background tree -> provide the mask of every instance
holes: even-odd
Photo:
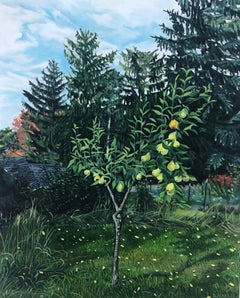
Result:
[[[99,53],[99,43],[97,35],[94,33],[80,29],[75,36],[76,40],[74,41],[68,39],[65,48],[65,55],[70,66],[70,75],[67,76],[67,85],[68,97],[71,107],[69,115],[69,121],[70,129],[73,129],[73,124],[77,124],[82,134],[87,133],[86,128],[91,126],[93,118],[97,115],[103,115],[101,121],[106,121],[104,118],[108,112],[108,106],[112,93],[109,88],[113,85],[110,82],[112,78],[111,74],[113,71],[111,65],[114,59],[115,53],[111,52],[105,55]]]
[[[2,154],[5,154],[7,150],[15,150],[17,142],[16,134],[13,130],[8,127],[4,128],[6,129],[1,129],[0,132],[0,156],[1,158]]]
[[[57,62],[52,60],[42,72],[42,77],[40,81],[37,77],[35,84],[30,81],[29,84],[31,88],[31,91],[24,90],[23,94],[28,100],[22,103],[26,110],[25,115],[25,119],[23,123],[24,129],[28,132],[27,137],[28,148],[27,157],[34,162],[49,163],[55,163],[60,161],[63,140],[62,137],[62,131],[61,127],[66,111],[67,106],[66,105],[64,96],[65,80],[64,74],[61,72]]]
[[[136,47],[132,49],[126,49],[126,51],[121,53],[122,59],[120,63],[123,71],[122,76],[122,82],[121,105],[118,109],[122,118],[119,122],[121,126],[118,126],[119,132],[126,141],[127,132],[128,125],[126,121],[133,118],[133,116],[138,116],[139,110],[141,108],[147,103],[149,104],[149,108],[153,108],[157,98],[164,86],[162,67],[156,51],[152,52],[150,51],[146,52],[138,50]],[[156,72],[156,64],[159,66]]]
[[[239,137],[240,112],[239,114],[240,103],[239,99],[240,93],[240,60],[239,17],[240,11],[236,1],[227,1],[179,0],[178,3],[181,9],[181,13],[176,11],[167,11],[173,27],[161,26],[164,35],[155,37],[158,46],[161,50],[170,52],[165,58],[166,66],[166,73],[170,81],[181,67],[190,68],[194,68],[194,74],[193,83],[200,87],[210,83],[215,101],[208,110],[205,116],[207,122],[205,128],[195,139],[191,139],[190,145],[194,150],[198,158],[194,160],[195,168],[195,174],[199,173],[202,177],[208,174],[203,169],[213,170],[225,168],[227,161],[229,161],[239,149]]]

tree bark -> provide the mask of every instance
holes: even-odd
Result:
[[[115,243],[113,260],[113,264],[112,281],[112,285],[115,286],[118,284],[119,280],[119,251],[121,234],[122,220],[122,215],[121,211],[117,211],[113,214],[113,218],[115,226]]]

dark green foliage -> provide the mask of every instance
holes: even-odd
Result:
[[[44,188],[39,192],[38,197],[36,202],[37,206],[43,213],[52,215],[61,214],[71,213],[76,211],[81,213],[88,212],[92,211],[96,206],[104,208],[101,202],[104,195],[104,193],[97,187],[90,189],[90,182],[83,179],[83,177],[75,175],[70,170],[68,171],[59,173],[55,178],[51,179],[51,182],[49,186]]]
[[[164,35],[160,36],[155,36],[156,41],[160,49],[170,51],[169,55],[165,57],[166,67],[166,73],[170,81],[180,67],[190,68],[194,68],[194,81],[196,85],[203,86],[210,83],[215,101],[211,106],[205,116],[205,130],[200,130],[200,135],[204,136],[206,142],[200,146],[196,147],[191,141],[189,143],[196,153],[202,164],[202,173],[206,163],[210,164],[211,171],[218,166],[210,162],[216,160],[211,158],[211,154],[222,154],[225,160],[229,160],[229,154],[235,154],[237,147],[239,151],[239,128],[240,120],[239,116],[240,104],[239,100],[240,92],[240,80],[239,76],[240,70],[240,62],[239,17],[240,11],[235,2],[228,3],[225,1],[204,1],[192,0],[190,1],[177,1],[180,5],[182,13],[171,11],[167,12],[172,23],[172,27],[161,26]],[[208,156],[201,155],[201,151],[205,151],[208,150]],[[197,138],[194,142],[198,142]]]
[[[28,185],[26,177],[20,175],[14,179],[10,174],[5,171],[1,163],[0,165],[0,216],[3,216],[6,220],[13,217],[18,213],[31,206],[31,202],[32,198]],[[26,175],[27,177],[27,172]]]
[[[27,102],[22,103],[27,110],[23,124],[24,128],[28,133],[27,139],[28,143],[28,150],[27,155],[29,160],[42,163],[51,163],[53,164],[59,162],[60,157],[62,154],[62,146],[63,144],[62,131],[66,110],[66,106],[64,98],[65,79],[63,74],[60,70],[58,64],[53,59],[42,72],[42,76],[41,81],[37,78],[35,83],[29,82],[32,91],[23,90],[23,94],[26,98]]]
[[[88,31],[84,31],[80,29],[75,36],[76,40],[74,41],[68,39],[65,48],[65,55],[70,66],[70,75],[67,76],[67,83],[68,98],[71,105],[71,109],[69,115],[69,126],[71,131],[73,124],[77,124],[83,134],[86,134],[86,128],[91,126],[92,120],[97,114],[102,121],[104,117],[103,114],[108,114],[108,106],[112,99],[113,92],[112,87],[114,90],[116,83],[112,81],[115,80],[117,73],[111,69],[115,54],[114,52],[104,55],[98,53],[99,46],[99,42],[96,35]]]
[[[10,148],[15,146],[17,144],[16,133],[8,127],[4,129],[1,129],[0,132],[0,157],[4,151]]]
[[[126,142],[129,134],[128,123],[129,119],[133,120],[134,118],[139,116],[139,111],[147,102],[150,109],[153,107],[157,100],[165,85],[165,82],[163,78],[162,65],[161,58],[159,61],[157,53],[154,51],[143,52],[136,48],[132,49],[126,49],[126,51],[121,53],[123,61],[120,64],[123,70],[121,101],[121,106],[117,107],[120,113],[117,113],[117,121],[120,125],[115,128],[123,138],[123,142]]]

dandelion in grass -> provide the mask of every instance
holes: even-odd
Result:
[[[62,241],[66,240],[62,237],[59,239]]]
[[[165,248],[163,248],[164,252],[167,252],[167,249]]]
[[[221,256],[221,254],[220,253],[216,253],[217,256]]]
[[[95,285],[97,282],[97,280],[96,280],[93,281]]]
[[[230,282],[229,285],[229,286],[234,287],[235,286],[234,283]]]
[[[122,243],[121,246],[120,244],[121,248],[124,248],[124,245]]]
[[[45,231],[41,231],[42,236],[45,236],[46,235]]]
[[[84,260],[81,260],[80,263],[83,264],[84,262]]]
[[[199,239],[202,237],[199,235],[197,235],[196,238]]]
[[[211,267],[216,267],[216,264],[211,264]]]
[[[58,231],[61,231],[61,228],[57,228]]]
[[[43,275],[45,273],[43,271],[39,271],[39,274]]]
[[[153,236],[153,234],[151,233],[147,233],[150,235],[148,236]]]
[[[152,259],[153,262],[157,262],[157,259],[155,258]]]
[[[210,275],[207,275],[206,278],[210,278]]]
[[[136,235],[135,234],[134,238],[139,239],[140,237]]]
[[[221,276],[219,274],[215,274],[217,275],[215,276],[219,278]]]
[[[236,248],[229,248],[230,253],[231,252],[235,252],[236,250]]]
[[[107,268],[104,266],[102,266],[102,270],[105,270]]]
[[[189,285],[192,289],[193,288],[193,284],[191,283],[189,283]]]

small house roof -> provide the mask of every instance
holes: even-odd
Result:
[[[6,172],[14,178],[14,180],[19,180],[17,179],[23,180],[27,183],[28,187],[33,191],[49,185],[51,180],[55,177],[61,172],[65,172],[66,168],[59,166],[48,164],[44,164],[32,163],[27,161],[25,157],[3,157],[0,161],[0,165],[4,170]]]

